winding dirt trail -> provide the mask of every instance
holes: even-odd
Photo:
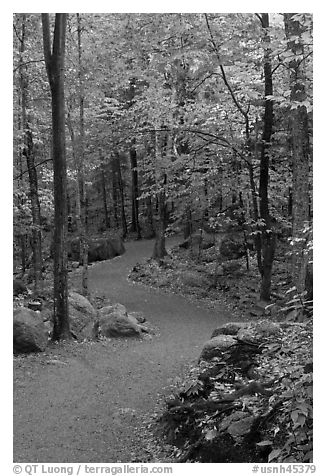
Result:
[[[123,303],[128,310],[141,312],[159,332],[151,339],[113,339],[99,342],[78,344],[70,343],[50,346],[44,354],[32,355],[15,359],[14,372],[14,462],[60,462],[64,463],[83,462],[102,463],[144,461],[144,449],[138,427],[157,405],[158,397],[177,375],[182,375],[186,366],[197,359],[204,341],[208,339],[213,327],[232,318],[224,308],[218,313],[199,307],[184,297],[165,293],[128,282],[127,277],[130,269],[139,261],[151,255],[153,245],[152,241],[126,243],[126,253],[121,257],[94,265],[90,269],[90,290],[104,294],[113,301]]]

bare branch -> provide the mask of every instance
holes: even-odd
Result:
[[[224,68],[222,64],[221,64],[219,52],[218,48],[214,39],[214,38],[209,22],[207,14],[204,14],[208,31],[209,31],[211,43],[212,45],[218,60],[220,69],[222,74],[223,81],[230,93],[234,103],[239,111],[243,116],[247,121],[248,119],[248,115],[238,101],[231,86],[230,85],[226,76]]]
[[[210,73],[205,77],[190,91],[192,93],[207,80],[213,76],[217,75],[217,73],[213,72],[211,73]]]
[[[17,38],[22,45],[23,41],[21,37],[19,35],[15,24],[13,25],[14,31],[15,33]]]
[[[24,63],[20,63],[15,69],[14,67],[13,73],[14,73],[20,68],[29,64],[34,63],[44,62],[46,60],[44,59],[41,59],[37,60],[31,60]]]
[[[254,14],[260,21],[260,22],[262,25],[263,27],[263,20],[260,14],[256,13]]]
[[[34,166],[35,168],[40,166],[41,165],[45,164],[43,163],[51,162],[53,161],[51,157],[50,159],[46,159],[42,161]],[[21,174],[20,174],[14,177],[13,180],[17,180],[22,178],[27,172],[28,174],[28,170],[23,171]]]

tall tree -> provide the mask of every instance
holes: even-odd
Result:
[[[166,152],[166,144],[167,140],[166,133],[162,134],[164,138],[160,139],[158,130],[154,134],[155,148],[155,174],[156,188],[157,210],[157,217],[155,227],[155,240],[152,258],[158,261],[162,260],[167,254],[165,240],[165,236],[167,224],[167,209],[166,196],[167,174],[163,166],[163,162]]]
[[[35,163],[35,150],[32,129],[31,129],[29,109],[29,94],[28,85],[29,81],[27,67],[24,63],[23,57],[25,53],[25,47],[27,28],[26,14],[23,14],[21,24],[20,49],[20,82],[21,104],[21,125],[23,133],[23,146],[22,155],[26,158],[29,180],[29,192],[31,205],[32,221],[32,244],[34,279],[34,290],[36,295],[42,285],[42,254],[41,231],[41,219],[40,204],[38,188],[38,178]]]
[[[288,43],[288,48],[292,53],[289,64],[290,72],[290,87],[291,93],[290,98],[291,104],[290,119],[292,154],[292,168],[293,180],[292,203],[292,237],[293,241],[292,268],[293,281],[299,292],[303,292],[305,287],[307,260],[304,250],[305,246],[305,240],[303,237],[303,230],[307,227],[309,220],[309,158],[310,154],[309,149],[309,132],[308,125],[306,75],[305,68],[305,50],[303,37],[307,30],[306,18],[304,14],[285,13],[284,16],[285,30]]]
[[[65,129],[65,98],[64,94],[65,48],[67,14],[55,13],[55,19],[52,49],[51,48],[50,17],[48,13],[43,13],[42,18],[44,56],[51,93],[52,105],[52,144],[54,179],[54,317],[53,340],[71,338],[69,321],[68,306],[67,257],[67,181],[66,158]]]
[[[139,221],[139,186],[138,175],[137,152],[135,146],[135,140],[133,140],[130,148],[129,152],[131,171],[131,202],[132,206],[131,221],[131,226],[130,231],[137,233],[137,239],[141,239],[141,231]]]
[[[80,211],[79,225],[80,249],[80,257],[83,264],[82,279],[82,291],[84,295],[88,296],[88,245],[86,237],[86,192],[84,166],[85,133],[84,108],[84,85],[83,70],[82,47],[82,30],[81,17],[79,13],[77,13],[77,29],[78,51],[78,86],[79,108],[79,150],[77,164],[77,176],[79,196],[77,198],[80,203],[79,209]]]
[[[263,65],[264,75],[264,105],[263,130],[261,144],[259,192],[260,212],[260,217],[263,222],[261,227],[262,263],[260,271],[262,279],[261,283],[260,298],[266,301],[270,300],[272,269],[275,251],[276,239],[273,229],[269,206],[269,180],[270,152],[273,129],[273,102],[271,97],[273,94],[273,84],[269,26],[269,13],[263,13],[257,16],[259,16],[263,30],[264,52],[264,61]]]

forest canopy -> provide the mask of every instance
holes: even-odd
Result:
[[[278,236],[290,237],[289,252],[292,256],[293,284],[300,293],[305,292],[308,266],[311,258],[312,184],[312,15],[307,13],[293,14],[241,13],[95,14],[30,14],[16,13],[13,19],[14,62],[14,270],[23,275],[28,269],[37,289],[42,281],[46,260],[54,256],[55,274],[64,276],[65,264],[60,261],[69,237],[79,236],[85,269],[87,265],[87,236],[115,230],[124,238],[156,238],[153,257],[159,260],[165,255],[165,236],[169,233],[183,233],[185,240],[200,229],[212,234],[235,224],[244,231],[248,249],[254,250],[261,279],[261,298],[268,301],[270,297],[273,263]],[[63,110],[54,118],[59,95]],[[61,238],[58,250],[52,250]],[[59,117],[62,125],[56,128]]]

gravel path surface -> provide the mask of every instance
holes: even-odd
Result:
[[[128,282],[127,277],[130,270],[137,262],[150,256],[153,248],[153,241],[140,241],[126,244],[126,253],[120,257],[93,265],[90,269],[89,280],[91,291],[105,295],[113,301],[123,303],[129,311],[140,311],[157,331],[153,338],[135,339],[116,339],[78,344],[74,342],[51,346],[42,354],[14,358],[14,462],[59,462],[66,463],[81,462],[104,463],[146,461],[146,450],[143,444],[139,428],[156,407],[159,397],[178,375],[182,375],[186,367],[198,358],[202,345],[209,337],[215,326],[232,319],[227,310],[221,308],[220,312],[207,310],[184,297],[163,292]]]

